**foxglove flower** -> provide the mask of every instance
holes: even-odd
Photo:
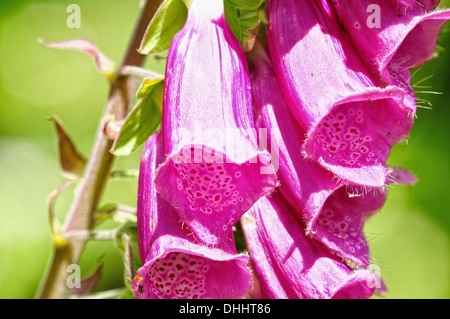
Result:
[[[277,189],[294,209],[298,217],[306,227],[307,231],[311,230],[327,198],[336,190],[343,185],[333,174],[323,168],[315,162],[305,158],[302,153],[302,146],[305,140],[305,132],[292,115],[279,87],[278,83],[266,45],[261,38],[258,38],[252,51],[247,54],[250,70],[250,76],[255,113],[255,122],[259,131],[267,130],[266,136],[262,136],[263,140],[258,143],[266,146],[271,154],[278,157],[278,162],[277,176],[280,183]]]
[[[190,230],[182,225],[176,212],[171,205],[157,194],[154,187],[154,180],[157,165],[164,160],[164,153],[161,134],[153,134],[146,143],[143,153],[140,169],[138,196],[138,215],[139,253],[143,265],[138,271],[133,281],[132,288],[136,298],[194,298],[241,298],[247,294],[252,284],[252,276],[247,266],[248,258],[247,254],[236,254],[232,230],[228,232],[220,246],[215,247],[205,246],[194,239]]]
[[[293,209],[293,213],[303,222],[307,234],[321,242],[337,254],[361,267],[366,267],[369,263],[369,249],[363,233],[364,221],[382,208],[386,199],[386,191],[382,188],[376,188],[366,189],[366,187],[345,185],[337,180],[335,176],[314,162],[306,159],[302,156],[301,151],[305,133],[292,116],[280,90],[274,70],[266,47],[262,40],[258,38],[253,49],[248,55],[254,105],[258,115],[256,122],[259,130],[267,129],[267,148],[271,150],[272,155],[278,154],[279,167],[277,173],[280,184],[277,189],[283,196]],[[389,168],[389,174],[388,183],[396,183],[410,184],[414,182],[414,176],[406,170],[398,168]]]
[[[346,33],[350,36],[352,42],[376,74],[381,77],[388,84],[400,86],[408,92],[411,99],[414,99],[414,92],[410,85],[411,76],[410,69],[414,68],[435,57],[434,51],[436,46],[438,35],[442,27],[450,18],[450,10],[431,12],[440,1],[408,1],[408,9],[399,9],[397,5],[389,1],[356,0],[348,1],[334,1],[333,3]],[[375,11],[371,14],[367,13],[371,7]]]
[[[331,194],[321,208],[309,234],[310,237],[320,242],[336,254],[360,267],[368,267],[370,260],[369,247],[364,232],[364,225],[366,220],[376,213],[381,210],[386,201],[387,195],[386,187],[380,188],[368,188],[360,186],[355,186],[347,185],[339,188]],[[405,169],[398,167],[388,167],[387,184],[400,184],[411,185],[416,182],[416,178],[412,173]]]
[[[254,202],[274,189],[277,184],[275,172],[267,152],[258,150],[252,107],[251,90],[244,53],[225,20],[222,0],[194,0],[189,10],[187,21],[184,27],[172,40],[167,60],[162,125],[167,160],[159,167],[155,182],[157,191],[177,210],[181,218],[192,230],[196,238],[209,245],[217,245],[228,234],[232,227]]]
[[[335,12],[326,0],[315,1],[269,0],[267,10],[270,24],[267,29],[268,42],[271,56],[283,94],[293,114],[308,135],[304,147],[305,154],[342,179],[346,182],[374,187],[381,187],[385,184],[387,172],[385,166],[387,158],[393,145],[405,138],[411,129],[415,112],[415,104],[407,100],[405,91],[395,86],[380,88],[380,83],[372,75],[341,28]]]
[[[305,236],[301,225],[291,214],[291,209],[277,192],[274,196],[262,198],[241,218],[241,223],[244,233],[248,250],[259,288],[253,298],[274,298],[278,299],[311,298],[317,299],[340,298],[369,298],[374,292],[377,285],[377,278],[370,270],[352,270],[345,264],[321,245]]]

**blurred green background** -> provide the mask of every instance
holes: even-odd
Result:
[[[55,0],[0,0],[0,298],[33,298],[49,259],[51,246],[46,214],[46,200],[49,193],[64,181],[59,169],[55,129],[47,119],[53,115],[59,116],[81,152],[88,156],[108,93],[109,86],[104,76],[96,72],[91,58],[82,53],[50,49],[37,42],[39,37],[52,41],[81,37],[91,38],[105,54],[117,62],[121,61],[139,11],[139,1],[81,0],[75,2],[81,7],[81,29],[69,29],[66,25],[67,7],[73,1]],[[413,83],[432,75],[434,76],[420,84],[432,86],[432,90],[443,94],[417,94],[433,104],[432,110],[419,108],[417,120],[407,143],[396,145],[389,159],[389,164],[406,167],[418,176],[420,182],[413,186],[391,186],[386,206],[367,223],[365,231],[369,240],[374,263],[380,267],[381,274],[390,290],[385,298],[450,298],[450,229],[449,164],[450,68],[450,34],[444,31],[439,39],[440,57],[425,64],[414,76]],[[110,242],[90,243],[81,262],[81,274],[88,274],[97,264],[100,257],[104,262],[104,272],[96,290],[110,289],[122,286],[123,267],[121,257]],[[137,180],[110,181],[102,201],[136,205]],[[73,196],[73,188],[69,187],[59,198],[56,207],[57,215],[62,221]],[[131,156],[118,159],[115,168],[138,168],[141,149]],[[164,72],[164,61],[150,55],[146,67],[160,72]],[[440,7],[450,6],[450,0],[440,2]]]

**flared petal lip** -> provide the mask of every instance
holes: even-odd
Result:
[[[271,157],[267,151],[258,151],[249,158],[237,160],[232,159],[225,156],[224,163],[231,163],[239,165],[243,165],[247,163],[251,165],[258,163],[260,166],[260,173],[267,177],[267,185],[261,188],[258,199],[271,193],[279,184],[274,166],[273,166],[269,160]],[[200,241],[206,244],[215,246],[221,243],[226,233],[223,229],[216,228],[217,232],[212,232],[211,229],[206,227],[195,219],[191,218],[188,219],[185,213],[181,210],[182,208],[174,206],[182,219],[192,230]],[[154,181],[160,180],[159,176],[161,171],[170,164],[170,161],[179,156],[180,152],[175,152],[168,156],[162,164],[157,167]],[[238,216],[233,216],[234,220],[238,220],[245,212],[245,211],[234,213]],[[230,220],[225,229],[230,229],[235,224]],[[160,193],[159,183],[155,182],[157,191],[164,199],[164,195]],[[165,199],[171,202],[166,197]]]
[[[339,255],[340,257],[345,259],[361,267],[365,267],[369,265],[370,259],[369,253],[367,248],[367,255],[359,256],[342,251],[342,250],[339,245],[328,239],[326,235],[322,233],[322,237],[319,230],[314,236],[314,238],[320,242],[331,251]],[[321,231],[324,232],[326,231]]]
[[[393,49],[389,51],[380,59],[378,59],[377,67],[380,74],[384,74],[383,73],[390,61],[395,55],[403,43],[405,39],[413,29],[421,23],[427,20],[432,19],[450,19],[450,10],[442,10],[438,11],[435,11],[427,13],[424,15],[418,16],[412,19],[412,20],[408,25],[408,32],[406,32],[404,36],[401,40],[397,41],[396,45]],[[433,59],[435,55],[431,54],[427,60],[421,61],[410,67],[414,68],[419,66],[428,61]]]
[[[313,128],[309,130],[308,136],[310,134],[323,118],[330,114],[336,106],[346,103],[355,102],[368,101],[369,96],[371,100],[388,99],[392,99],[396,101],[399,107],[402,109],[409,110],[408,114],[410,118],[413,118],[416,111],[416,107],[408,102],[407,97],[407,93],[402,89],[396,86],[390,85],[383,88],[377,87],[369,87],[362,91],[358,91],[351,94],[345,96],[336,101],[331,102],[331,106],[329,112],[320,118],[317,119],[316,123],[313,124]]]
[[[375,275],[371,271],[363,269],[359,269],[354,271],[352,275],[332,294],[331,298],[335,297],[338,293],[343,291],[346,289],[360,285],[364,285],[366,287],[367,293],[365,296],[358,295],[358,299],[369,298],[374,294],[375,290],[377,279]]]
[[[416,112],[416,107],[410,103],[408,103],[407,94],[403,89],[395,86],[389,86],[384,88],[372,87],[360,92],[355,92],[354,94],[348,95],[332,103],[328,113],[321,118],[320,117],[308,132],[302,148],[305,159],[312,156],[308,154],[307,150],[312,147],[313,139],[312,137],[321,120],[332,112],[336,106],[346,103],[355,102],[368,101],[368,96],[371,100],[388,99],[392,99],[396,102],[395,106],[406,112],[405,120],[410,120],[408,127],[402,135],[394,142],[398,142],[406,138],[412,129],[413,119]],[[380,165],[375,168],[374,172],[378,177],[373,176],[371,183],[364,182],[356,182],[366,174],[367,167],[353,168],[346,168],[343,170],[348,170],[354,176],[359,176],[359,178],[348,182],[344,177],[343,182],[345,184],[352,184],[370,187],[381,187],[385,185],[388,172],[384,166]],[[343,169],[341,166],[331,164],[324,160],[322,156],[313,159],[325,168],[333,172]]]
[[[140,285],[149,268],[159,259],[165,258],[168,254],[178,252],[201,257],[206,258],[217,261],[234,261],[240,264],[244,271],[248,271],[250,274],[250,269],[247,266],[249,258],[247,253],[234,254],[230,254],[219,250],[218,248],[216,253],[205,246],[196,246],[201,249],[192,250],[184,246],[178,246],[161,250],[157,255],[150,259],[148,259],[142,267],[138,269],[137,273],[133,279],[132,284],[132,289],[136,296],[140,291]],[[250,281],[242,284],[249,286],[242,290],[244,291],[250,291],[252,284],[251,280],[252,276],[250,275],[249,277]],[[243,295],[235,298],[242,298],[245,296]]]

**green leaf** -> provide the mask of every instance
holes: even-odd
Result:
[[[262,0],[255,1],[255,0],[248,1],[226,0],[224,2],[225,15],[228,24],[233,33],[243,48],[245,52],[251,51],[257,34],[258,34],[262,18],[263,22],[267,20],[265,16],[265,2]]]
[[[232,5],[235,7],[245,9],[255,10],[259,7],[260,7],[264,0],[225,0],[227,1]]]
[[[132,153],[143,144],[145,143],[149,136],[157,130],[161,122],[161,116],[162,94],[160,93],[163,89],[164,85],[163,79],[153,80],[145,79],[137,93],[139,99],[136,105],[126,118],[117,138],[114,142],[111,152],[117,156],[126,156]]]
[[[240,40],[241,38],[241,30],[238,16],[236,8],[227,0],[225,0],[224,3],[224,9],[225,17],[230,28],[236,38],[236,39]]]
[[[147,29],[138,51],[142,54],[146,54],[164,51],[168,49],[173,37],[184,25],[186,21],[188,9],[182,0],[165,0],[159,8],[149,25]]]
[[[251,30],[253,30],[257,29],[260,23],[260,19],[255,10],[240,10],[239,20],[241,31],[241,38],[240,40],[241,44],[245,45],[247,41],[252,40],[255,36],[255,32],[252,33]]]
[[[83,172],[86,162],[86,158],[80,153],[79,153],[74,144],[66,132],[61,120],[57,116],[52,116],[49,120],[53,121],[58,135],[58,143],[60,163],[63,175],[70,179],[76,179],[82,176]]]
[[[164,78],[160,78],[156,79],[145,78],[142,83],[137,92],[137,98],[142,99],[148,97],[153,91],[157,85],[164,81]]]

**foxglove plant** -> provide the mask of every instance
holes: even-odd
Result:
[[[247,294],[252,285],[252,279],[250,271],[247,267],[248,257],[244,254],[236,254],[232,229],[227,234],[219,247],[211,247],[203,245],[192,237],[188,228],[182,226],[177,213],[155,190],[154,181],[157,166],[164,160],[163,138],[161,134],[155,133],[149,138],[143,151],[139,179],[137,217],[139,241],[139,253],[143,265],[137,272],[132,286],[135,297],[155,299],[160,298],[187,298],[191,299],[204,298],[242,298]]]
[[[346,182],[375,187],[382,187],[386,181],[386,161],[392,146],[406,137],[412,127],[416,104],[407,102],[405,91],[395,86],[380,87],[379,81],[373,77],[344,32],[341,28],[338,18],[330,4],[325,0],[318,1],[272,0],[268,2],[267,13],[270,24],[267,28],[268,41],[270,52],[283,94],[293,114],[308,135],[304,147],[305,155],[321,164]]]
[[[369,270],[370,253],[363,230],[365,221],[384,206],[389,183],[413,184],[416,178],[406,169],[385,166],[392,146],[404,139],[411,129],[417,108],[409,70],[434,57],[437,35],[449,16],[449,11],[431,12],[440,1],[422,0],[355,1],[307,0],[210,0],[170,1],[146,1],[125,57],[118,69],[90,40],[83,39],[46,43],[50,47],[81,50],[90,54],[111,83],[111,94],[89,161],[80,155],[57,121],[63,169],[72,177],[49,197],[49,217],[55,253],[41,296],[45,298],[62,297],[66,292],[66,266],[79,261],[86,240],[103,237],[90,230],[122,209],[119,204],[102,210],[97,207],[115,156],[129,154],[145,142],[139,173],[137,213],[114,219],[120,222],[120,228],[107,233],[107,237],[123,244],[126,270],[125,283],[136,298],[297,298],[368,298],[387,289],[379,277]],[[81,181],[64,227],[57,227],[53,210],[56,197],[69,183]],[[164,77],[142,68],[147,53],[169,49]],[[237,253],[234,234],[238,220],[242,226],[248,253]],[[138,103],[126,117],[129,99],[136,88],[136,82],[129,77],[147,76],[138,90]],[[131,243],[137,237],[141,265],[135,274]],[[369,6],[383,9],[377,23],[368,23],[367,15]],[[261,20],[266,24],[266,36],[259,34]]]
[[[252,265],[259,285],[252,292],[252,298],[275,298],[279,299],[296,298],[304,299],[311,298],[317,299],[342,298],[369,298],[374,293],[378,278],[369,270],[353,270],[332,254],[324,247],[305,236],[302,226],[291,214],[292,209],[286,204],[280,195],[277,193],[273,196],[263,198],[253,205],[251,209],[242,217],[241,222],[246,240],[248,250],[251,255]]]
[[[274,189],[277,184],[275,173],[270,161],[270,155],[265,151],[259,151],[253,119],[251,91],[247,66],[243,51],[230,29],[225,18],[222,0],[195,0],[191,5],[186,23],[182,30],[176,34],[171,43],[167,60],[162,123],[165,151],[168,156],[165,162],[159,167],[155,182],[157,191],[176,208],[181,218],[192,230],[195,236],[205,244],[218,245],[230,231],[232,227],[254,202]]]

